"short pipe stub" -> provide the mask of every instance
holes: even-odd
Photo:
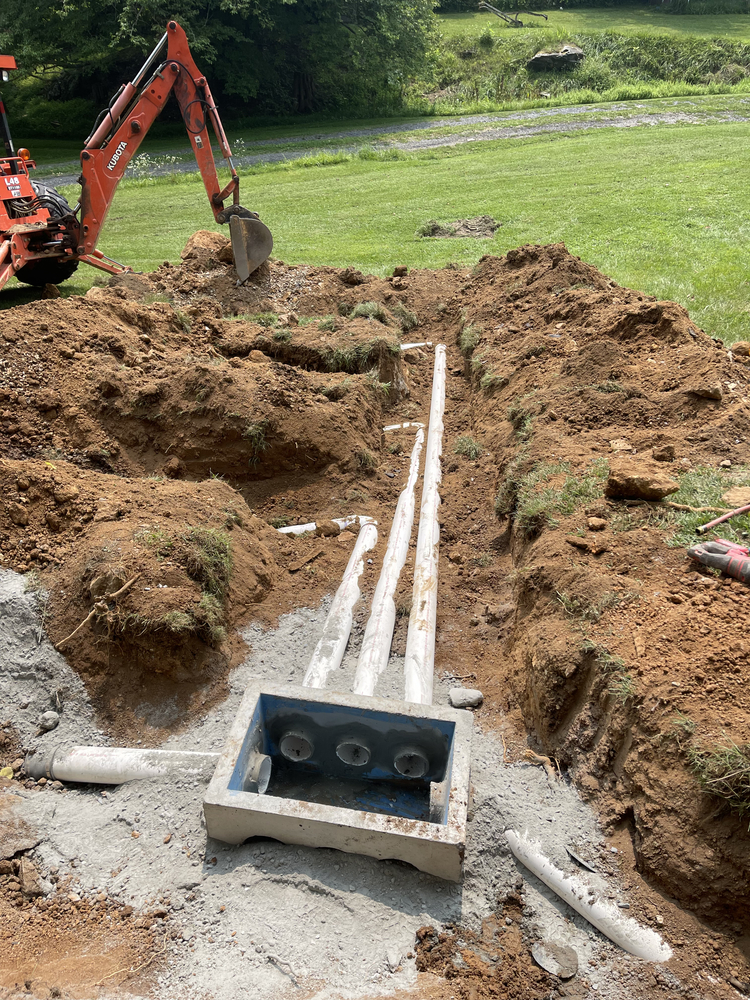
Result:
[[[371,756],[371,751],[365,744],[356,739],[349,738],[344,740],[336,746],[336,756],[344,763],[356,767],[364,767],[370,762]]]
[[[264,794],[269,786],[272,769],[272,762],[270,757],[266,755],[255,753],[250,760],[245,775],[243,786],[244,791],[260,794]]]
[[[296,762],[308,760],[312,756],[314,749],[312,742],[302,733],[289,731],[283,735],[279,743],[279,748],[282,755],[289,761]]]
[[[394,767],[397,773],[405,777],[416,778],[422,777],[429,771],[430,765],[429,759],[421,749],[411,746],[401,747],[394,757]]]

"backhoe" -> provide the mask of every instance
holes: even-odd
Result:
[[[215,219],[220,224],[229,224],[238,282],[243,282],[269,257],[273,244],[271,233],[255,214],[239,205],[239,178],[231,158],[231,151],[207,82],[194,62],[184,30],[172,20],[162,38],[131,83],[124,84],[99,117],[81,152],[80,198],[74,209],[53,187],[31,179],[29,171],[37,167],[26,148],[15,151],[4,106],[0,100],[0,142],[4,143],[5,155],[0,157],[0,289],[12,277],[33,285],[57,284],[71,277],[81,261],[114,275],[130,269],[105,256],[96,246],[120,179],[173,91],[178,102]],[[208,131],[209,121],[231,174],[228,185],[221,189]],[[0,56],[0,71],[4,80],[16,66],[13,56]]]

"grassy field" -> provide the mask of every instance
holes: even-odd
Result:
[[[523,243],[564,241],[572,251],[624,284],[683,303],[704,329],[729,341],[750,338],[750,277],[747,248],[750,231],[750,162],[736,153],[750,141],[750,123],[735,123],[707,126],[656,126],[646,129],[538,136],[523,140],[487,142],[386,160],[324,156],[308,166],[282,165],[244,172],[244,203],[257,209],[275,234],[275,255],[289,263],[348,265],[384,275],[398,263],[414,267],[440,267],[450,261],[471,265],[485,252],[500,254]],[[173,179],[125,182],[118,192],[100,246],[104,252],[139,269],[150,270],[166,259],[176,261],[187,237],[197,228],[214,228],[200,181],[193,175],[178,175]],[[489,213],[503,223],[493,240],[433,240],[416,238],[416,229],[429,219],[448,220]],[[96,273],[84,267],[64,287],[66,294],[86,291]],[[28,298],[13,281],[0,296],[6,306]]]
[[[730,38],[750,42],[750,15],[737,14],[692,16],[688,15],[669,15],[653,8],[624,6],[616,8],[602,8],[543,11],[549,17],[547,22],[540,18],[520,16],[525,26],[550,26],[572,32],[608,31],[627,32],[648,32],[662,34],[686,34]],[[516,33],[521,30],[508,27],[495,15],[488,12],[440,14],[440,30],[445,37],[463,34],[480,35],[488,26],[502,35]]]

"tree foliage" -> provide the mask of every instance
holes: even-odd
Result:
[[[408,79],[420,71],[428,57],[434,34],[433,0],[169,0],[2,0],[0,7],[0,50],[16,55],[23,80],[11,92],[11,105],[22,94],[59,102],[87,98],[101,105],[137,68],[163,32],[167,21],[174,17],[186,30],[196,62],[204,71],[221,106],[235,117],[258,113],[278,114],[320,110],[382,110],[397,107]]]

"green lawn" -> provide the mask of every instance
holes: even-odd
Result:
[[[260,169],[243,175],[244,204],[258,210],[275,235],[275,255],[286,262],[348,266],[385,275],[396,263],[416,267],[440,267],[450,261],[471,265],[484,253],[500,254],[525,242],[566,242],[570,250],[626,285],[683,303],[703,329],[731,340],[750,338],[750,272],[747,247],[750,236],[750,160],[737,154],[750,142],[750,124],[733,123],[704,126],[656,126],[623,131],[607,130],[480,143],[389,161],[354,158],[330,165]],[[190,175],[175,182],[128,182],[119,190],[101,242],[102,251],[139,269],[150,270],[166,259],[176,261],[187,237],[197,228],[215,228],[200,182]],[[431,218],[446,221],[488,213],[504,223],[492,241],[416,239],[416,228]],[[62,287],[68,292],[83,292],[96,274],[83,266],[75,279]],[[7,306],[22,299],[10,284],[0,297]]]
[[[549,21],[520,14],[524,25],[537,26],[547,25],[573,32],[606,30],[685,34],[732,38],[738,40],[750,40],[750,15],[735,14],[717,15],[669,15],[649,7],[637,7],[625,6],[616,8],[601,8],[565,10],[545,10]],[[478,35],[488,26],[499,32],[516,33],[522,29],[509,28],[498,16],[488,12],[440,14],[440,24],[442,33],[447,36],[465,33]]]

